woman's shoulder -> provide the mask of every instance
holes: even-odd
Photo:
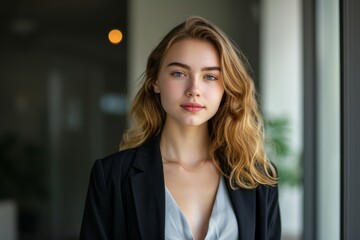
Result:
[[[269,205],[274,204],[276,205],[278,200],[278,185],[274,185],[274,186],[262,184],[255,189],[257,198],[257,200],[260,204],[264,204],[266,205],[271,204]]]
[[[264,194],[276,192],[278,191],[278,186],[277,184],[275,185],[260,184],[260,185],[255,188],[255,189],[258,193],[262,193]]]
[[[153,138],[139,146],[122,150],[111,154],[103,158],[96,160],[95,165],[100,165],[104,172],[104,174],[114,174],[118,175],[120,173],[123,175],[128,172],[129,169],[135,164],[139,165],[139,161],[144,161],[144,159],[149,160],[153,155],[154,149],[158,149],[156,147],[157,141]]]
[[[121,151],[113,153],[102,158],[97,159],[93,164],[90,174],[90,183],[94,183],[98,186],[102,186],[109,191],[113,191],[115,189],[119,189],[126,182],[130,175],[133,167],[138,150],[136,147],[132,149],[128,149]]]
[[[138,148],[130,148],[132,149],[127,149],[116,152],[99,159],[97,159],[94,165],[99,164],[101,165],[104,172],[110,172],[115,170],[119,170],[124,168],[128,168],[131,166],[134,159],[138,150]]]

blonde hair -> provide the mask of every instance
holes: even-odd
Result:
[[[172,29],[162,40],[149,55],[146,69],[143,76],[143,84],[135,97],[130,113],[134,126],[124,134],[120,146],[120,150],[136,147],[147,141],[152,137],[160,133],[164,125],[166,116],[161,104],[159,94],[154,92],[153,85],[156,80],[164,57],[171,46],[176,42],[186,39],[196,39],[210,42],[215,46],[219,54],[225,92],[219,109],[215,116],[209,120],[208,124],[211,142],[210,149],[210,155],[212,160],[224,176],[228,177],[232,188],[240,187],[248,189],[256,188],[259,184],[272,185],[277,184],[277,176],[274,167],[267,159],[264,147],[264,135],[263,122],[256,99],[254,84],[246,69],[247,61],[227,36],[217,27],[203,18],[197,17],[190,17],[184,22]]]

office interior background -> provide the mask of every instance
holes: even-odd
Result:
[[[355,26],[360,23],[355,10],[360,5],[354,0],[247,0],[233,1],[229,0],[173,1],[152,0],[71,1],[5,0],[0,9],[0,214],[0,239],[6,240],[55,239],[78,239],[90,170],[95,160],[117,151],[122,133],[129,125],[127,114],[131,100],[135,93],[149,53],[167,31],[191,15],[199,15],[215,23],[230,36],[249,60],[259,96],[259,101],[265,120],[267,149],[270,159],[275,162],[279,170],[280,202],[284,240],[313,239],[352,239],[360,234],[354,222],[359,219],[359,208],[355,204],[359,197],[351,191],[357,188],[356,159],[360,156],[355,143],[359,138],[358,115],[356,109],[359,71],[354,62],[360,62],[356,43],[360,35]],[[116,28],[123,33],[120,43],[112,43],[108,32]]]

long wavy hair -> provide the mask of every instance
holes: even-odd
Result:
[[[242,187],[248,189],[256,188],[259,184],[272,185],[277,184],[277,175],[273,166],[267,159],[264,146],[264,135],[263,120],[256,99],[256,93],[253,81],[247,71],[247,61],[230,39],[215,25],[200,17],[190,17],[184,22],[173,28],[152,51],[148,58],[146,69],[143,75],[143,83],[134,99],[130,113],[133,126],[124,133],[120,146],[120,150],[137,147],[161,132],[165,122],[166,114],[162,107],[159,94],[154,92],[154,84],[157,79],[162,62],[168,50],[174,43],[186,39],[194,39],[207,41],[213,44],[219,53],[221,67],[223,76],[224,92],[223,98],[217,113],[209,120],[208,125],[210,136],[210,155],[211,159],[224,176],[228,178],[232,188]]]

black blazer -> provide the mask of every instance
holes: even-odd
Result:
[[[159,137],[155,137],[143,145],[137,148],[121,151],[95,162],[91,172],[89,185],[80,234],[80,240],[116,240],[128,239],[133,240],[142,239],[157,240],[164,239],[165,217],[165,191],[164,178],[159,143]],[[261,240],[275,240],[280,239],[281,231],[280,216],[278,202],[278,188],[263,185],[252,190],[240,189],[234,190],[227,186],[238,224],[239,240],[250,240],[254,239]]]

